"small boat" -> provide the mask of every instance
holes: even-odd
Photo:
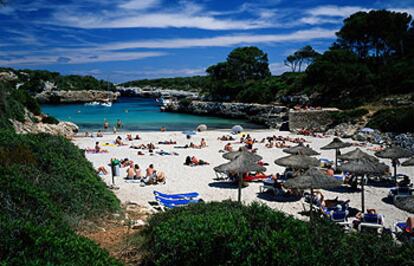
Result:
[[[163,106],[165,106],[171,103],[171,99],[169,98],[161,97],[157,99],[156,98],[156,103],[157,101],[158,105]]]
[[[111,107],[112,106],[112,102],[104,102],[106,103],[101,103],[101,106],[106,107]]]
[[[100,105],[100,103],[96,101],[87,103],[83,104],[86,106],[96,106]]]

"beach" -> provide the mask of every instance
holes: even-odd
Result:
[[[231,142],[234,149],[240,148],[239,136],[235,135],[236,141],[221,141],[217,139],[224,135],[229,135],[230,130],[210,130],[198,133],[189,140],[181,131],[168,131],[120,132],[116,135],[107,133],[101,138],[91,137],[77,137],[72,140],[80,149],[93,148],[98,140],[101,145],[105,143],[113,143],[117,136],[121,136],[126,146],[102,146],[109,153],[93,154],[87,153],[86,156],[95,168],[104,165],[110,174],[100,176],[109,186],[112,179],[109,164],[111,157],[120,159],[127,158],[140,165],[143,173],[150,164],[154,164],[156,170],[165,172],[167,177],[167,184],[150,185],[142,187],[139,183],[128,183],[124,180],[127,168],[121,168],[121,177],[116,177],[115,182],[119,189],[113,191],[122,202],[132,201],[144,206],[151,207],[150,202],[154,201],[153,191],[155,190],[166,193],[198,192],[204,201],[237,200],[238,191],[236,186],[231,185],[229,181],[215,181],[216,175],[213,168],[228,161],[223,158],[220,152],[226,143]],[[289,202],[275,201],[270,193],[258,193],[262,182],[250,182],[248,187],[242,189],[242,201],[247,204],[255,201],[263,203],[275,209],[305,220],[309,217],[299,214],[303,211],[303,198],[297,201]],[[394,222],[398,220],[406,220],[409,214],[384,201],[388,194],[389,188],[385,187],[376,187],[367,185],[365,189],[365,208],[375,208],[378,213],[384,215],[386,227],[392,227]],[[333,137],[316,138],[296,135],[288,132],[267,129],[245,131],[258,141],[269,136],[284,136],[304,138],[311,147],[322,154],[315,158],[327,158],[334,161],[335,150],[320,150],[320,148],[332,141]],[[283,173],[284,168],[275,164],[274,159],[289,155],[278,148],[266,148],[264,143],[255,143],[253,148],[258,148],[257,154],[263,157],[263,161],[268,164],[266,174]],[[361,194],[359,190],[355,192],[340,192],[321,190],[327,200],[337,197],[341,200],[350,200],[350,208],[361,209]],[[155,144],[159,151],[175,152],[180,155],[149,155],[148,150],[141,150],[145,155],[137,155],[138,150],[129,148],[130,145],[147,144],[151,142]],[[210,163],[209,165],[197,166],[192,167],[183,165],[187,156],[194,156]],[[208,147],[201,149],[187,148],[189,149],[175,148],[173,146],[182,146],[192,142],[198,145],[203,137],[207,141]],[[414,176],[414,167],[398,167],[398,173]],[[126,141],[126,134],[130,134],[134,137],[137,133],[141,136],[141,140]],[[177,141],[175,145],[163,145],[157,143],[170,140]],[[360,149],[370,154],[375,152],[366,149],[374,146],[370,144]],[[351,147],[340,150],[343,153],[350,151],[357,147]],[[390,166],[390,160],[381,160]],[[288,142],[292,147],[298,144]],[[344,139],[349,142],[356,143],[355,141]]]

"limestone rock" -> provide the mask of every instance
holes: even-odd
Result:
[[[354,135],[356,134],[359,129],[359,126],[354,124],[346,123],[342,123],[327,131],[326,130],[326,135],[337,136],[343,138],[350,138]]]
[[[144,87],[117,87],[117,91],[123,96],[133,97],[152,98],[166,97],[181,98],[186,98],[188,97],[194,99],[198,99],[200,95],[196,92],[188,91],[182,91],[178,90],[161,88],[157,87],[146,86]]]
[[[51,90],[45,90],[34,97],[41,103],[82,103],[98,101],[99,102],[109,102],[116,101],[120,94],[119,92],[105,91],[91,90],[69,91],[65,91],[59,90],[61,91]]]

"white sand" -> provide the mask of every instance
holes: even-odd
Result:
[[[166,193],[198,192],[205,201],[219,201],[227,199],[237,200],[237,188],[232,187],[225,181],[215,181],[214,167],[227,161],[222,158],[222,153],[217,152],[228,142],[216,140],[218,137],[228,133],[230,131],[218,130],[199,133],[190,140],[198,145],[202,137],[206,139],[209,147],[202,149],[174,149],[172,145],[157,145],[158,141],[175,140],[179,146],[190,143],[181,132],[138,132],[143,140],[135,140],[122,147],[102,147],[110,151],[106,154],[87,154],[87,158],[97,167],[104,164],[110,171],[108,165],[111,157],[122,158],[128,158],[139,164],[143,172],[152,162],[156,169],[164,171],[167,175],[167,183],[162,185],[154,185],[142,187],[138,184],[126,183],[123,179],[126,175],[126,168],[121,168],[121,177],[116,177],[116,185],[121,188],[114,192],[122,202],[133,201],[145,206],[150,206],[148,202],[154,200],[153,191],[157,190]],[[396,220],[405,220],[410,214],[382,201],[387,196],[389,189],[369,186],[365,187],[366,208],[374,208],[385,217],[386,226],[392,226]],[[307,219],[298,213],[303,211],[302,200],[291,202],[277,202],[271,200],[270,194],[263,198],[258,197],[260,182],[251,184],[242,190],[242,200],[246,203],[257,201],[262,202],[273,208],[293,215],[301,219]],[[283,168],[274,164],[274,160],[287,154],[276,148],[268,149],[262,144],[255,144],[259,154],[263,157],[265,162],[270,163],[267,167],[267,173],[283,172]],[[176,151],[180,156],[172,156],[148,155],[148,151],[144,150],[145,156],[137,156],[137,150],[128,148],[132,144],[146,144],[150,142],[155,143],[158,148],[169,152]],[[350,200],[350,207],[361,209],[361,192],[355,192],[351,193],[323,191],[327,199],[339,196],[339,199]],[[320,152],[322,158],[334,159],[334,151],[322,151],[318,148],[330,142],[333,138],[320,138],[304,137],[309,141],[312,148]],[[73,142],[81,148],[94,147],[95,141],[102,143],[108,142],[113,143],[115,135],[106,135],[102,138],[76,138]],[[284,132],[272,130],[256,130],[247,132],[259,141],[266,136],[277,135],[296,137],[303,137]],[[183,165],[185,158],[193,155],[211,164],[206,166],[189,167]],[[414,177],[414,167],[400,167],[398,172]],[[101,176],[107,184],[111,184],[111,175]],[[342,150],[343,153],[356,148],[352,147]],[[233,147],[238,148],[241,144],[234,142]],[[125,138],[126,131],[118,134]],[[361,148],[369,153],[374,153]],[[383,161],[389,164],[389,160]],[[135,136],[135,132],[130,133]]]

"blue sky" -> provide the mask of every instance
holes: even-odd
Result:
[[[308,43],[320,52],[326,50],[335,38],[335,32],[340,28],[344,18],[359,10],[386,9],[414,14],[414,0],[351,0],[347,1],[307,0],[257,0],[247,1],[225,0],[94,0],[53,0],[8,0],[6,6],[0,8],[0,66],[7,67],[51,70],[67,74],[93,75],[99,78],[119,82],[136,79],[181,76],[204,75],[206,67],[224,60],[229,52],[236,47],[254,45],[268,53],[270,65],[273,74],[279,74],[287,70],[283,63],[284,57]]]

